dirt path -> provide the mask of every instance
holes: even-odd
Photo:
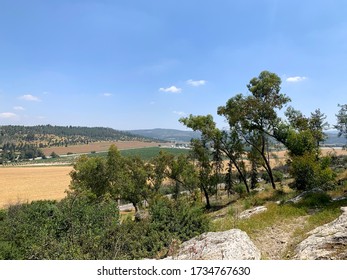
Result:
[[[303,216],[293,220],[281,222],[258,232],[254,238],[252,239],[257,248],[261,251],[262,255],[262,259],[268,259],[273,260],[286,259],[285,254],[291,244],[292,244],[296,241],[293,235],[296,230],[300,228],[303,228],[308,216]]]

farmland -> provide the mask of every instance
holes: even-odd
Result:
[[[58,200],[65,197],[65,191],[69,187],[70,179],[69,172],[73,169],[71,165],[69,166],[49,165],[47,166],[9,166],[0,168],[0,208],[3,208],[11,204],[36,200],[47,199]],[[167,148],[151,147],[143,148],[123,150],[120,152],[125,156],[138,156],[145,160],[148,160],[156,156],[161,149],[175,155],[188,152],[188,150]],[[69,160],[73,161],[74,157],[67,157],[63,158],[51,159],[39,161],[41,164],[48,161],[48,164],[58,164]],[[103,153],[90,154],[90,156],[105,156],[107,152]]]
[[[40,167],[28,166],[26,167],[4,167],[0,168],[0,208],[6,207],[7,205],[22,202],[43,199],[55,199],[59,200],[65,196],[65,190],[68,189],[70,178],[69,173],[72,169],[72,166],[42,166]],[[175,155],[188,152],[188,150],[167,148],[150,147],[145,148],[122,150],[121,153],[125,156],[138,156],[145,160],[151,159],[158,154],[160,150],[166,151]],[[284,163],[285,157],[285,151],[276,152],[279,161],[272,161],[272,165],[280,162]],[[347,150],[336,149],[335,151],[337,155],[347,155]],[[326,154],[332,151],[331,149],[323,149],[321,153]],[[91,154],[90,156],[104,155],[107,153],[97,153],[95,154]]]
[[[70,180],[69,173],[73,168],[70,166],[49,166],[45,167],[8,167],[0,168],[0,208],[4,208],[10,204],[14,204],[24,202],[36,200],[55,199],[59,200],[65,197],[65,190],[68,189]]]
[[[64,147],[66,146],[55,147],[43,148],[42,150],[47,157],[53,152],[57,153],[58,155],[62,155],[70,153],[77,154],[83,153],[98,152],[107,151],[112,144],[116,145],[119,150],[130,149],[150,147],[156,147],[160,144],[154,142],[132,141],[102,141],[98,142],[95,142],[87,144],[79,145],[75,145]]]

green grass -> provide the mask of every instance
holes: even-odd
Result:
[[[146,161],[150,160],[158,155],[160,151],[166,152],[175,156],[182,154],[188,154],[190,150],[186,149],[169,148],[151,147],[146,148],[138,148],[134,149],[120,150],[121,155],[127,157],[137,156]],[[63,163],[73,163],[79,155],[72,154],[72,155],[62,157],[54,158],[42,159],[40,160],[20,162],[18,165],[24,165],[28,163],[42,164],[46,163],[46,164],[50,163],[54,164]],[[97,152],[95,153],[89,153],[87,157],[106,157],[108,152]]]
[[[238,214],[242,211],[238,210],[234,210],[232,206],[227,212],[228,213],[224,219],[221,219],[214,222],[213,229],[215,231],[221,231],[228,230],[233,228],[237,228],[242,230],[246,232],[251,236],[261,230],[262,230],[279,222],[283,222],[285,220],[289,220],[297,217],[306,215],[307,213],[305,209],[292,206],[293,205],[278,205],[273,203],[269,203],[265,205],[268,209],[267,211],[253,216],[247,219],[243,219],[241,220],[237,218]]]
[[[138,156],[142,159],[145,160],[149,160],[153,158],[158,155],[160,151],[163,151],[173,155],[176,156],[183,154],[188,154],[190,150],[184,149],[170,148],[150,147],[148,148],[131,149],[125,150],[121,150],[120,152],[123,156],[127,157],[134,156]]]
[[[162,151],[166,152],[175,156],[177,156],[181,154],[188,154],[189,150],[185,149],[169,148],[151,147],[148,147],[146,148],[140,148],[132,149],[120,150],[121,155],[125,157],[132,157],[137,156],[141,158],[143,160],[150,160],[159,155],[159,152]],[[87,155],[90,157],[94,157],[98,156],[105,157],[107,156],[107,152],[100,152],[98,153],[91,154]]]
[[[252,240],[256,240],[261,236],[266,236],[268,231],[274,229],[288,231],[288,224],[292,230],[290,234],[290,242],[286,247],[282,257],[283,259],[292,258],[296,247],[300,242],[306,238],[311,230],[328,223],[334,220],[341,215],[341,206],[347,206],[347,198],[337,201],[332,201],[330,195],[323,193],[314,193],[306,196],[303,201],[297,204],[278,204],[273,202],[279,201],[283,202],[296,195],[296,192],[285,189],[285,191],[276,191],[266,188],[265,191],[240,198],[232,204],[211,214],[210,217],[215,219],[212,225],[212,231],[223,231],[235,228],[241,229],[247,233]],[[267,211],[242,220],[238,218],[239,214],[244,210],[259,205],[263,205],[267,207]],[[339,197],[341,193],[346,193],[346,186],[339,188],[329,194],[338,194],[331,197]],[[272,238],[270,233],[269,238]]]

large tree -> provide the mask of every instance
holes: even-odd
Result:
[[[218,114],[224,116],[228,121],[230,130],[236,131],[237,135],[249,146],[255,151],[259,153],[261,160],[261,164],[268,174],[273,188],[276,188],[272,172],[270,160],[270,151],[271,139],[274,139],[275,131],[280,123],[280,119],[277,114],[278,110],[282,109],[290,100],[287,96],[281,93],[281,79],[274,73],[264,71],[257,77],[253,78],[247,86],[250,94],[246,96],[239,94],[227,101],[226,105],[218,108]]]
[[[211,115],[201,116],[195,116],[191,115],[188,117],[179,119],[185,125],[195,131],[201,131],[201,143],[198,145],[195,144],[199,142],[192,142],[193,145],[199,152],[198,147],[205,146],[205,153],[209,153],[210,165],[214,165],[215,167],[214,171],[215,175],[210,174],[215,178],[219,176],[217,175],[221,170],[222,155],[226,156],[229,160],[228,183],[229,188],[232,183],[231,179],[232,165],[236,168],[240,178],[243,182],[248,193],[249,189],[243,156],[245,152],[244,148],[244,144],[235,130],[231,129],[230,131],[223,131],[217,128],[212,116]],[[206,144],[211,144],[211,149],[207,150]],[[206,157],[200,157],[200,161],[204,161]]]

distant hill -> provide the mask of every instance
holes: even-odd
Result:
[[[347,139],[342,136],[340,137],[338,137],[338,131],[328,131],[330,132],[325,132],[328,138],[324,141],[323,146],[332,146],[339,147],[343,146],[347,144]]]
[[[149,141],[155,140],[144,136],[131,134],[130,132],[121,131],[110,128],[100,127],[90,127],[68,126],[58,126],[46,125],[28,126],[9,125],[5,126],[0,126],[0,145],[6,143],[19,143],[42,144],[39,146],[52,146],[67,145],[84,144],[97,141],[130,141],[132,140]]]
[[[142,136],[156,139],[165,141],[182,142],[189,142],[193,138],[200,138],[201,134],[199,132],[168,129],[154,128],[156,129],[152,129],[130,130],[128,131],[129,133]],[[341,147],[347,144],[347,140],[343,137],[338,137],[338,131],[329,131],[325,133],[328,137],[322,145],[323,146],[330,146]]]
[[[199,132],[170,129],[164,129],[157,128],[153,129],[132,130],[128,131],[133,134],[140,135],[144,137],[148,137],[160,140],[178,142],[189,142],[193,138],[200,138],[200,134]]]

